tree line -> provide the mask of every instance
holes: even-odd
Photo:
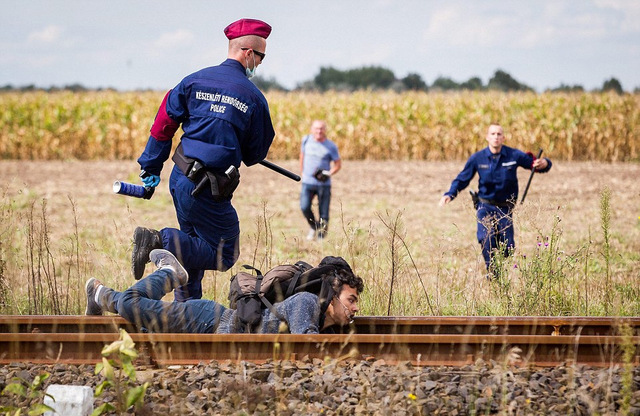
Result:
[[[378,90],[411,91],[458,91],[462,90],[479,91],[494,90],[506,92],[517,91],[535,91],[530,86],[518,81],[505,71],[498,69],[485,85],[480,77],[473,77],[463,82],[458,82],[449,77],[440,76],[429,86],[418,73],[410,73],[402,78],[397,78],[391,70],[378,66],[368,66],[346,70],[341,70],[331,67],[321,67],[319,72],[313,79],[299,84],[294,90],[319,91],[323,92],[328,90],[347,91],[353,91],[365,89]],[[288,91],[282,86],[273,78],[267,79],[257,76],[252,80],[263,91],[274,90]],[[620,94],[624,93],[621,83],[614,77],[605,81],[600,89],[594,91],[599,92],[605,92],[612,91]],[[581,85],[561,85],[546,91],[554,92],[584,92],[585,90]],[[640,92],[640,88],[636,88],[634,92]]]
[[[318,91],[322,92],[330,90],[342,91],[373,90],[392,90],[397,92],[408,91],[459,91],[463,90],[478,91],[494,90],[506,92],[517,91],[535,91],[531,87],[518,81],[505,71],[498,69],[485,85],[480,77],[473,77],[463,82],[458,82],[448,77],[440,76],[429,86],[418,73],[410,73],[402,78],[397,78],[391,70],[378,66],[368,66],[346,70],[341,70],[331,67],[321,67],[319,73],[312,79],[299,84],[292,90],[297,91]],[[38,88],[34,85],[15,87],[11,85],[0,86],[0,91],[27,91],[42,90],[52,92],[62,90],[80,92],[90,90],[77,83],[62,87]],[[251,79],[262,91],[289,91],[274,78],[266,78],[257,76]],[[607,92],[612,91],[619,94],[624,94],[623,85],[615,78],[604,81],[601,88],[593,91],[598,92]],[[554,92],[584,92],[585,90],[581,85],[561,85],[546,91]],[[640,87],[636,87],[633,93],[640,93]]]

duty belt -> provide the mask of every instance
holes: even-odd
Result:
[[[200,161],[185,156],[181,142],[177,147],[172,158],[177,167],[181,170],[186,177],[196,184],[196,186],[190,195],[196,197],[204,188],[210,188],[212,197],[216,201],[231,200],[233,192],[237,187],[240,179],[240,175],[238,171],[232,164],[224,174],[213,172],[206,168]]]
[[[486,204],[495,205],[493,206],[512,208],[514,207],[514,203],[510,202],[508,202],[498,201],[485,199],[480,197],[479,201]]]

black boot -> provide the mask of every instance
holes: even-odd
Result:
[[[328,220],[321,219],[318,224],[317,232],[317,236],[318,240],[322,240],[327,237],[326,236],[328,232]]]
[[[134,232],[133,239],[132,262],[132,272],[135,279],[138,280],[143,277],[145,267],[146,263],[150,261],[149,256],[150,252],[155,249],[163,249],[161,233],[159,231],[142,227],[137,227]]]

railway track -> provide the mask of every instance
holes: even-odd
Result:
[[[241,360],[261,362],[271,359],[334,358],[383,359],[388,363],[409,361],[417,365],[444,365],[459,366],[473,363],[478,359],[502,361],[508,358],[517,365],[554,366],[567,362],[603,367],[630,361],[640,366],[640,318],[562,317],[357,317],[349,333],[318,335],[267,334],[162,334],[140,333],[122,318],[113,316],[88,317],[84,316],[0,316],[0,365],[12,362],[94,364],[99,361],[102,347],[118,338],[118,329],[123,328],[130,333],[145,363],[154,365],[191,364],[213,360]]]

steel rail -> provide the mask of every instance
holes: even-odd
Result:
[[[356,317],[353,324],[344,331],[360,334],[460,334],[517,335],[618,335],[623,327],[629,327],[634,335],[640,335],[640,317],[543,317],[539,316],[521,317],[468,317],[454,316],[436,317],[432,316],[406,317],[364,316]],[[0,315],[0,333],[19,333],[38,332],[49,333],[100,332],[117,332],[118,328],[123,328],[131,333],[138,332],[136,328],[121,317],[115,315],[103,316],[89,316],[67,315],[60,316],[42,315]]]
[[[261,362],[272,359],[326,358],[384,359],[388,363],[407,361],[420,365],[461,365],[473,363],[478,359],[502,361],[516,359],[518,365],[553,366],[566,361],[594,366],[605,366],[627,362],[640,363],[640,318],[566,317],[359,317],[351,328],[355,333],[328,335],[255,334],[159,334],[137,333],[132,325],[118,316],[0,316],[0,364],[14,362],[93,364],[99,361],[102,347],[118,338],[117,328],[125,328],[135,341],[143,359],[150,364],[162,365],[177,364],[194,364],[211,360],[243,360]]]
[[[355,333],[427,334],[459,334],[530,335],[617,335],[622,327],[630,327],[634,335],[640,335],[640,317],[580,317],[576,316],[558,317],[531,316],[517,317],[486,317],[474,316],[470,317],[458,316],[430,317],[400,317],[362,316],[354,319]]]
[[[146,364],[164,365],[177,364],[195,364],[212,360],[237,360],[264,362],[270,359],[332,358],[381,359],[388,363],[409,361],[416,365],[460,365],[472,364],[478,359],[510,362],[515,365],[554,366],[564,363],[574,363],[603,367],[624,363],[624,357],[634,365],[640,364],[640,337],[611,336],[539,335],[458,335],[438,334],[426,335],[404,334],[338,334],[326,335],[258,334],[138,334],[130,334]],[[0,364],[16,362],[85,364],[94,364],[100,361],[102,346],[119,339],[116,333],[21,333],[15,334],[3,334],[0,338]],[[629,347],[633,349],[632,359],[628,358]]]

